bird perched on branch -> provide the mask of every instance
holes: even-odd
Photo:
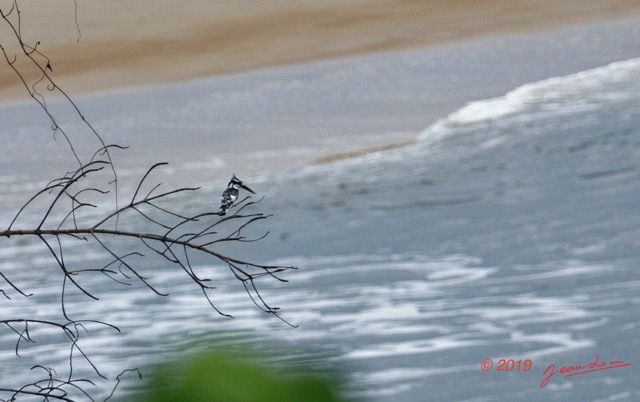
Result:
[[[223,193],[221,197],[221,203],[219,215],[224,216],[226,212],[233,204],[237,200],[239,193],[239,188],[243,188],[253,194],[256,193],[248,187],[239,179],[234,174],[229,182],[227,187]]]

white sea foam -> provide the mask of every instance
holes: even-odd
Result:
[[[470,103],[424,130],[419,136],[420,140],[438,141],[449,129],[483,123],[489,123],[507,116],[513,115],[526,109],[536,108],[559,109],[561,105],[564,111],[573,109],[567,105],[572,104],[574,108],[585,108],[598,101],[607,101],[624,96],[619,92],[597,92],[602,86],[625,82],[632,76],[640,76],[640,58],[635,58],[584,71],[571,75],[551,78],[536,82],[523,85],[500,97],[478,101]]]

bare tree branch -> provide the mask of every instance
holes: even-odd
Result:
[[[221,253],[218,247],[226,243],[250,243],[263,240],[270,232],[252,236],[251,229],[272,216],[259,212],[261,199],[255,201],[248,197],[233,205],[227,214],[222,217],[213,204],[194,214],[182,211],[176,197],[194,194],[200,187],[181,187],[160,191],[163,162],[153,164],[139,180],[127,202],[121,204],[118,177],[111,152],[124,151],[126,146],[107,143],[64,90],[59,87],[52,77],[51,61],[40,49],[40,43],[28,44],[23,40],[21,13],[18,0],[13,0],[9,10],[0,10],[0,21],[12,34],[13,46],[0,42],[0,50],[8,67],[12,69],[29,96],[38,104],[49,120],[54,138],[61,135],[70,149],[70,168],[27,199],[4,230],[0,230],[0,240],[23,237],[35,239],[48,254],[60,280],[60,321],[26,317],[0,319],[0,325],[16,335],[15,352],[17,358],[21,358],[20,351],[35,342],[39,328],[52,328],[66,336],[69,348],[66,375],[58,375],[56,369],[37,364],[32,369],[33,373],[44,371],[46,376],[19,387],[0,387],[0,395],[9,395],[8,400],[14,400],[19,396],[66,401],[82,399],[94,400],[85,386],[95,384],[92,379],[108,380],[80,344],[81,334],[90,336],[89,327],[97,324],[120,332],[118,327],[99,320],[71,318],[78,312],[68,310],[67,298],[73,296],[99,301],[99,295],[83,280],[92,275],[104,275],[117,285],[131,286],[138,281],[157,296],[165,297],[170,294],[155,287],[153,273],[148,277],[141,263],[146,258],[145,251],[187,278],[216,312],[224,317],[233,317],[215,306],[208,292],[215,290],[211,278],[192,265],[191,258],[198,255],[210,262],[210,266],[228,274],[228,279],[240,281],[252,303],[261,310],[294,327],[280,315],[278,307],[271,306],[263,297],[257,283],[260,279],[287,282],[280,274],[297,268],[292,266],[261,264]],[[85,156],[79,150],[78,145],[47,104],[47,97],[51,91],[61,95],[89,135],[79,141],[97,141],[93,152]],[[102,259],[93,266],[88,261],[76,262],[68,256],[72,246],[79,245],[101,252]],[[7,302],[15,302],[8,294],[12,293],[26,298],[36,294],[24,290],[5,273],[0,271],[0,277],[8,286],[7,290],[0,289]],[[78,359],[92,369],[93,378],[76,378],[76,363]],[[124,373],[133,372],[142,373],[137,369],[125,369],[114,379],[115,385],[107,400],[114,395]],[[78,5],[74,0],[76,25],[79,42],[81,34],[77,17]]]

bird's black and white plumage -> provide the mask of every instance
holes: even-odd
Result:
[[[242,188],[254,194],[256,193],[248,187],[240,180],[234,174],[229,182],[227,187],[223,193],[221,197],[221,203],[219,215],[222,216],[226,214],[226,212],[233,204],[237,200],[239,193],[239,188]]]

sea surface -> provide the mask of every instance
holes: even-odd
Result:
[[[281,308],[280,316],[297,329],[258,309],[222,263],[194,255],[190,264],[217,285],[210,295],[215,307],[234,318],[220,317],[182,270],[145,259],[137,262],[149,283],[169,297],[159,297],[134,278],[122,278],[123,286],[102,275],[81,274],[77,279],[101,300],[93,300],[72,289],[65,294],[66,312],[75,319],[98,319],[118,326],[122,332],[90,322],[79,329],[82,350],[110,381],[94,380],[105,388],[124,368],[142,368],[214,346],[232,350],[277,351],[267,360],[285,367],[308,366],[338,375],[351,399],[368,401],[639,400],[640,390],[640,58],[630,58],[514,87],[494,97],[469,103],[415,132],[405,128],[384,127],[385,132],[412,132],[416,142],[397,149],[334,162],[260,174],[254,169],[241,178],[264,199],[248,210],[274,215],[253,225],[246,235],[270,234],[259,242],[225,246],[222,251],[253,261],[297,266],[283,276],[289,283],[262,278],[256,283],[267,303]],[[10,299],[2,299],[2,318],[33,317],[42,320],[60,320],[62,275],[42,241],[12,237],[0,247],[0,272],[31,297],[25,298],[4,282],[0,287]],[[0,386],[12,388],[46,375],[42,369],[29,370],[36,364],[55,367],[59,376],[67,376],[69,347],[60,331],[32,326],[29,333],[36,344],[21,340],[16,358],[16,341],[23,326],[17,325],[0,331]],[[178,195],[168,206],[188,215],[211,208],[221,189],[212,185],[193,195]],[[341,83],[388,74],[375,63],[327,74],[327,65],[308,74]],[[99,248],[72,241],[64,254],[66,264],[88,268],[104,264]],[[569,377],[557,373],[542,389],[545,369],[594,364],[627,365]],[[29,188],[18,188],[24,169],[1,176],[16,194],[26,194],[43,183],[33,179]],[[129,375],[120,389],[124,401],[140,386],[135,375]],[[191,168],[234,167],[228,155]],[[90,375],[91,369],[75,349],[74,372]],[[138,179],[145,169],[128,166],[118,180]],[[232,101],[256,103],[256,92],[235,92]],[[118,131],[116,120],[96,123],[106,133]],[[119,123],[135,131],[145,121],[134,119]],[[24,226],[38,221],[36,211],[26,211]],[[162,127],[161,116],[147,115],[151,127]],[[287,90],[310,89],[302,77]],[[325,110],[308,110],[321,117],[333,114],[328,100]],[[422,60],[411,52],[403,60],[404,66]],[[286,87],[265,85],[262,91],[286,91]],[[121,184],[122,197],[135,186]],[[513,361],[499,372],[500,360]],[[134,91],[129,96],[155,101]],[[24,123],[20,129],[25,135],[32,128]],[[104,397],[109,393],[96,389],[94,396]],[[304,143],[291,153],[303,154]],[[370,127],[358,126],[359,133],[367,133]],[[177,115],[190,109],[184,102]],[[369,93],[382,100],[385,92]],[[328,94],[327,84],[315,88]],[[148,221],[140,231],[153,230]],[[5,200],[5,217],[11,202]]]

